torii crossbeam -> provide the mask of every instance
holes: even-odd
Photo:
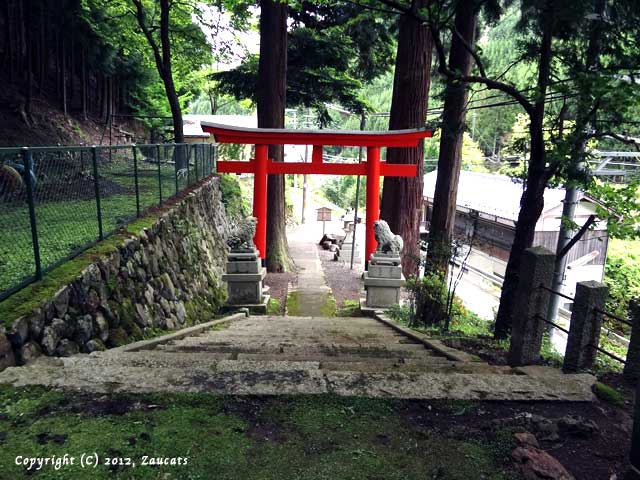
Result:
[[[236,127],[202,121],[201,124],[203,131],[213,134],[217,143],[246,144],[255,144],[255,159],[248,161],[218,161],[217,166],[218,173],[254,173],[253,215],[258,219],[254,241],[262,259],[266,257],[267,187],[268,174],[316,174],[339,175],[359,175],[366,176],[366,219],[365,258],[367,262],[376,248],[373,226],[374,222],[379,219],[379,196],[380,176],[413,177],[417,176],[417,166],[406,164],[391,164],[380,161],[380,147],[417,147],[420,140],[432,136],[432,132],[425,129],[386,131],[307,130],[268,129]],[[268,145],[293,145],[313,145],[311,163],[295,162],[276,162],[268,158]],[[367,147],[367,157],[365,163],[327,163],[322,160],[323,146],[340,146]]]

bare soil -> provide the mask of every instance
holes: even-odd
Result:
[[[296,274],[293,272],[285,272],[281,273],[267,273],[265,279],[265,283],[269,288],[269,295],[280,302],[280,310],[279,314],[284,315],[284,314],[288,292],[288,285],[296,279]]]
[[[362,268],[356,261],[352,270],[349,262],[335,261],[333,259],[334,253],[328,250],[324,250],[321,246],[318,246],[318,251],[327,284],[331,289],[337,305],[342,306],[345,300],[359,301],[362,289]]]

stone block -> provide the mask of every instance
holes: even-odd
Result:
[[[392,287],[381,287],[369,286],[366,290],[366,306],[370,308],[386,308],[400,303],[400,288]]]
[[[402,275],[398,278],[377,278],[370,276],[370,271],[364,272],[364,284],[366,292],[366,306],[369,308],[387,308],[400,302],[400,288],[406,282]]]
[[[563,366],[563,370],[567,372],[575,372],[589,369],[593,366],[596,356],[596,350],[588,345],[598,345],[603,316],[595,311],[604,309],[608,287],[601,283],[593,281],[578,282],[572,311],[570,327]]]
[[[5,368],[15,366],[15,358],[12,346],[4,333],[0,331],[0,371],[4,370]]]
[[[402,267],[398,265],[370,264],[368,268],[368,273],[370,277],[377,278],[387,278],[400,279],[402,276]]]
[[[640,298],[633,298],[629,304],[629,310],[633,326],[631,332],[629,345],[626,360],[627,362],[624,367],[623,374],[625,379],[631,383],[636,383],[640,378]]]
[[[548,290],[539,287],[543,286],[550,287],[552,282],[555,258],[554,253],[542,247],[533,247],[525,250],[521,263],[518,286],[514,298],[510,301],[514,302],[512,335],[509,356],[509,365],[516,366],[535,364],[539,361],[545,323],[539,317],[545,318],[548,307],[550,295]]]
[[[228,261],[232,262],[233,261],[249,261],[259,259],[259,252],[256,248],[255,250],[242,252],[229,252],[228,257]]]
[[[230,274],[237,273],[247,273],[256,274],[260,272],[262,267],[260,259],[254,259],[256,260],[242,261],[236,260],[227,262],[227,267],[226,271]]]
[[[401,261],[400,256],[396,253],[390,253],[374,252],[370,260],[370,264],[379,265],[400,265]]]
[[[262,267],[259,273],[227,273],[222,276],[222,280],[227,282],[228,296],[227,304],[231,305],[235,305],[258,304],[262,303],[263,287],[263,281],[266,275],[266,269]]]

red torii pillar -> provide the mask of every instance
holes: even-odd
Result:
[[[243,128],[201,121],[202,130],[212,133],[218,143],[247,144],[255,144],[255,159],[248,162],[240,161],[218,161],[217,166],[218,173],[254,173],[253,215],[258,219],[254,241],[262,259],[266,257],[267,187],[268,174],[301,174],[362,175],[366,176],[366,211],[365,261],[368,261],[376,248],[373,225],[379,218],[379,196],[380,176],[394,176],[409,177],[417,175],[417,165],[397,164],[390,164],[380,161],[380,147],[416,147],[421,139],[432,136],[432,132],[424,129],[401,130],[384,132],[340,131],[322,130],[318,131],[300,130]],[[285,144],[313,145],[312,163],[292,162],[276,162],[268,159],[268,145],[287,145]],[[323,163],[322,152],[324,145],[363,147],[367,147],[367,159],[365,163]]]

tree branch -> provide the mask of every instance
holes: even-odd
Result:
[[[153,52],[155,61],[160,74],[163,78],[165,74],[164,66],[162,60],[162,55],[150,29],[149,28],[146,23],[146,17],[141,0],[132,0],[132,1],[136,8],[136,16],[138,23],[150,46]]]
[[[477,75],[464,76],[460,75],[448,69],[445,50],[440,37],[440,32],[430,22],[429,27],[431,31],[437,53],[440,72],[447,77],[468,83],[482,83],[490,89],[501,91],[510,96],[521,105],[530,116],[533,112],[533,106],[524,95],[513,86],[503,82],[488,78],[485,76],[475,76]]]
[[[577,233],[574,236],[563,248],[559,253],[558,256],[560,258],[564,257],[577,242],[579,241],[589,228],[589,227],[595,223],[596,216],[592,214],[588,218],[587,220]]]

